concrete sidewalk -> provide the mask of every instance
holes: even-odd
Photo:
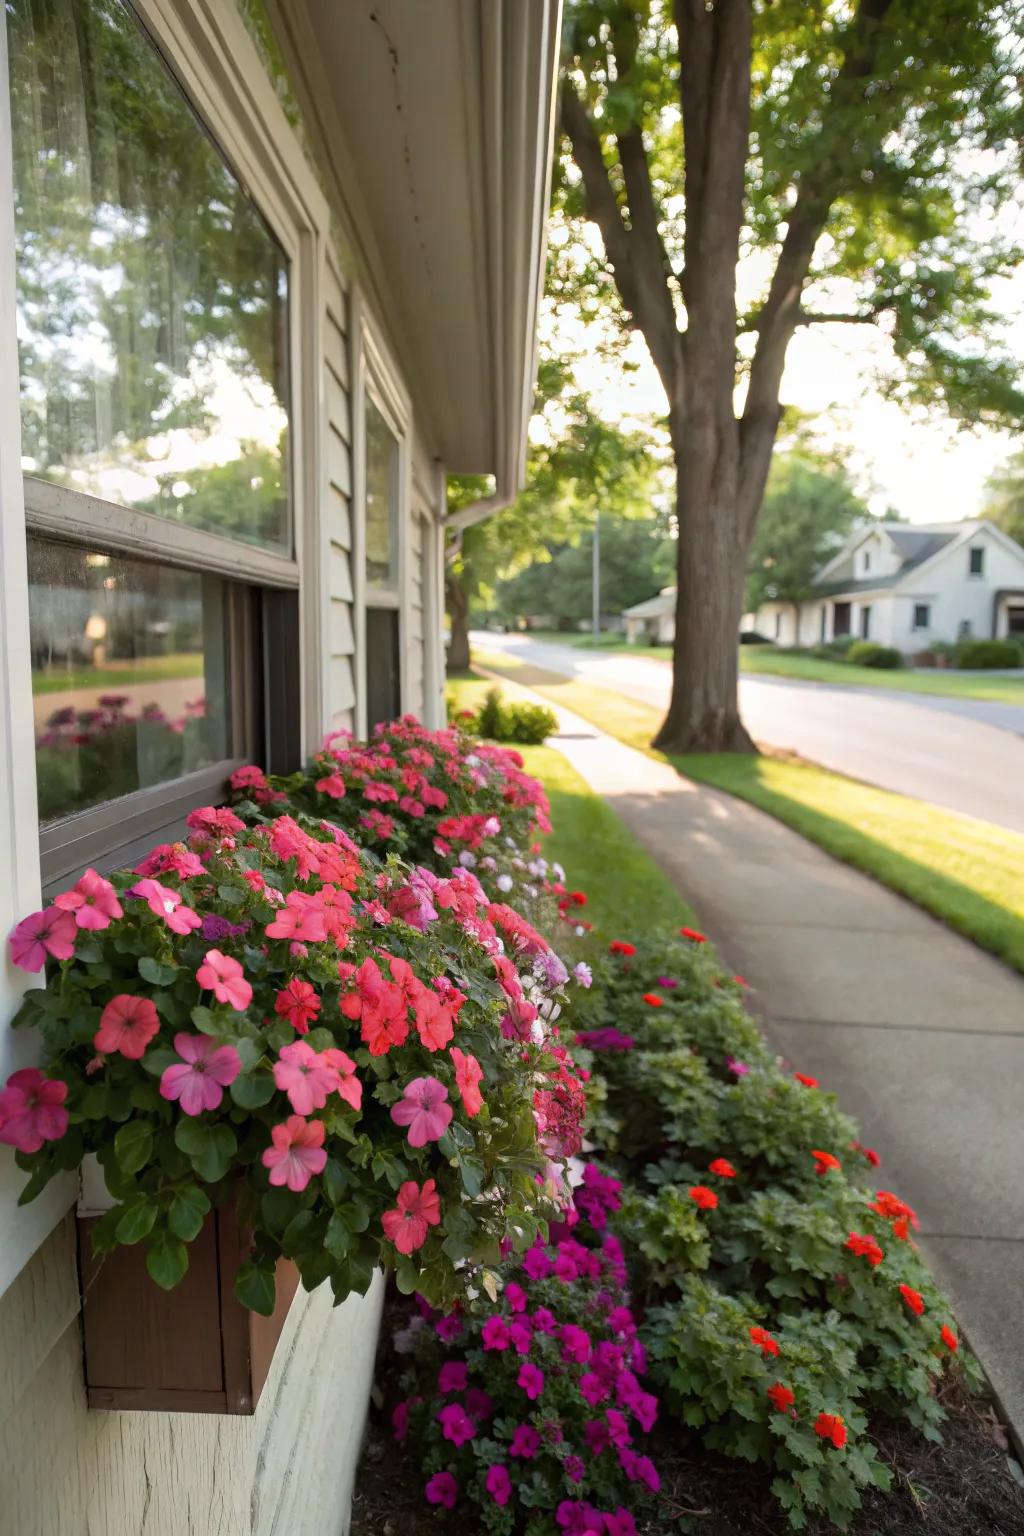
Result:
[[[797,1068],[817,1077],[860,1122],[865,1143],[878,1149],[883,1159],[880,1183],[906,1197],[921,1216],[920,1241],[996,1391],[1019,1442],[1024,1442],[1024,980],[901,898],[833,859],[766,814],[719,791],[684,780],[670,768],[606,736],[574,714],[560,708],[560,734],[551,740],[595,791],[605,797],[691,903],[728,964],[751,983],[751,1002],[775,1047]]]

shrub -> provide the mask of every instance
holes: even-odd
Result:
[[[557,729],[557,718],[552,710],[545,706],[527,701],[505,701],[497,687],[488,691],[484,702],[474,718],[474,729],[480,736],[494,741],[516,743],[525,745],[540,744]]]
[[[502,1294],[445,1317],[424,1306],[395,1340],[396,1348],[412,1353],[403,1383],[406,1394],[391,1414],[397,1439],[410,1443],[424,1474],[426,1500],[452,1508],[476,1530],[544,1536],[553,1531],[602,1530],[610,1536],[636,1536],[631,1511],[659,1489],[658,1473],[638,1440],[654,1423],[658,1403],[640,1382],[647,1363],[629,1307],[623,1246],[606,1230],[608,1214],[618,1206],[618,1185],[588,1164],[570,1221],[501,1269]]]
[[[29,991],[15,1023],[35,1025],[42,1037],[45,1067],[16,1072],[0,1097],[0,1140],[18,1147],[17,1162],[30,1176],[23,1200],[36,1196],[54,1175],[96,1152],[115,1204],[93,1228],[98,1250],[145,1240],[151,1277],[171,1287],[187,1270],[187,1248],[212,1206],[237,1198],[239,1220],[253,1229],[255,1247],[236,1284],[246,1306],[271,1311],[277,1257],[295,1259],[307,1289],[328,1280],[337,1298],[366,1289],[376,1265],[397,1270],[398,1285],[441,1302],[463,1293],[477,1266],[497,1263],[503,1241],[527,1247],[554,1208],[538,1176],[577,1149],[583,1097],[570,1062],[540,1014],[567,974],[541,937],[509,911],[491,904],[473,874],[459,868],[450,879],[369,859],[339,830],[285,816],[247,828],[232,811],[206,808],[190,814],[191,843],[158,847],[138,868],[104,879],[90,871],[52,906],[22,922],[11,937],[12,957],[28,971],[49,967],[44,988]]]
[[[774,646],[774,642],[768,637],[761,634],[755,630],[741,630],[738,642],[742,645]]]
[[[959,669],[987,669],[1020,668],[1024,663],[1024,651],[1015,640],[975,639],[958,642],[954,654],[954,664]]]
[[[847,650],[845,659],[852,664],[877,669],[892,670],[901,668],[903,664],[902,654],[894,647],[887,647],[872,641],[857,641]]]

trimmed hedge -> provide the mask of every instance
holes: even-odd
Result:
[[[850,664],[879,669],[894,670],[902,667],[903,659],[899,650],[869,641],[857,641],[846,650],[845,658]]]
[[[1019,644],[1014,640],[976,639],[962,641],[957,644],[954,654],[954,665],[959,669],[972,670],[1018,668],[1024,665],[1024,652]]]

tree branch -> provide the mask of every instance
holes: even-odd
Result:
[[[798,324],[812,323],[820,317],[802,318],[801,297],[816,245],[842,182],[842,165],[824,155],[802,179],[767,297],[755,321],[758,337],[741,424],[741,498],[748,532],[757,516],[780,413],[779,395],[788,345]],[[843,109],[851,94],[859,91],[874,69],[882,23],[895,0],[861,0],[851,28],[853,35],[831,95],[831,114]],[[676,0],[679,5],[697,0]]]
[[[561,95],[562,124],[572,146],[572,155],[582,178],[588,212],[600,233],[622,302],[645,339],[671,404],[677,403],[681,381],[682,348],[668,282],[669,267],[657,224],[657,214],[639,128],[620,137],[619,150],[633,224],[626,224],[605,164],[600,135],[570,80],[565,80]]]

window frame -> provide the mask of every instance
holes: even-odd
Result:
[[[984,579],[985,545],[968,546],[968,579]],[[977,568],[975,568],[975,560],[977,556]]]
[[[913,608],[912,629],[915,632],[928,631],[931,626],[931,604],[914,602]],[[923,622],[919,620],[919,615],[922,611],[925,616]]]

